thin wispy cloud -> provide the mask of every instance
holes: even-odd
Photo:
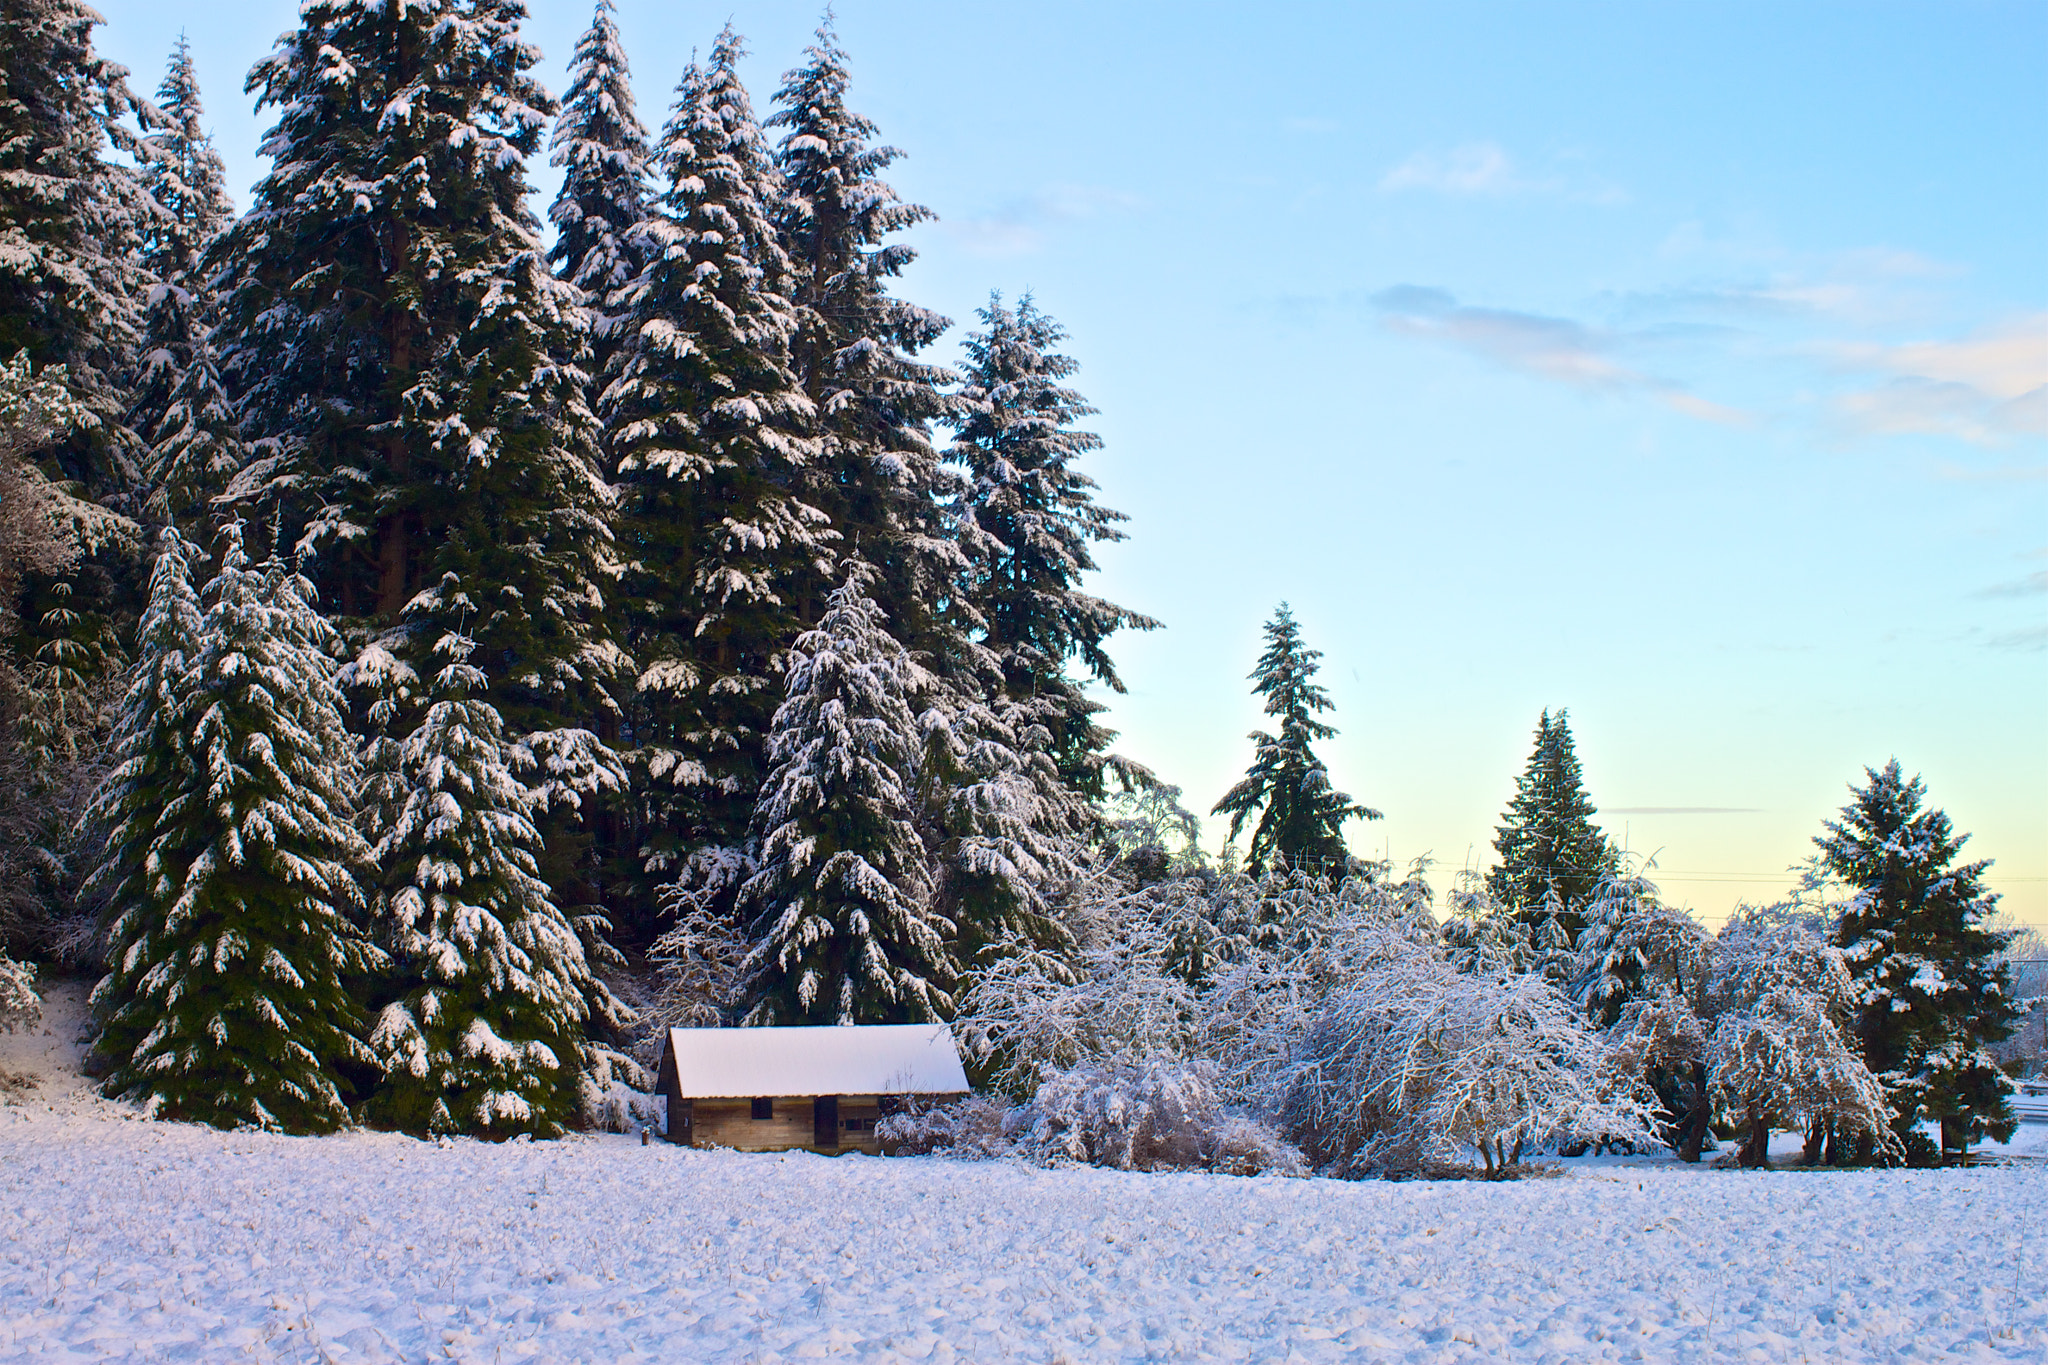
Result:
[[[1371,302],[1386,326],[1396,333],[1447,345],[1528,376],[1593,394],[1646,396],[1688,416],[1711,422],[1740,425],[1750,422],[1748,414],[1695,395],[1676,382],[1635,367],[1621,358],[1632,339],[1564,318],[1509,310],[1464,306],[1445,290],[1404,284],[1372,295]]]
[[[1761,813],[1764,808],[1745,808],[1706,806],[1639,806],[1641,807],[1607,808],[1605,813],[1611,815],[1709,815],[1751,813]]]
[[[1823,350],[1839,369],[1885,376],[1881,382],[1840,397],[1839,410],[1854,430],[1877,434],[1923,433],[1954,436],[1977,444],[1997,444],[2016,437],[2048,437],[2048,313],[2036,313],[1954,340],[1926,340],[1889,344],[1853,342],[1834,343]]]
[[[1601,204],[1623,203],[1628,196],[1619,188],[1585,175],[1556,172],[1529,174],[1496,142],[1482,140],[1462,144],[1444,151],[1420,150],[1388,170],[1377,185],[1384,194],[1417,191],[1457,196],[1548,195]]]
[[[940,228],[956,239],[969,254],[989,258],[1005,258],[1031,254],[1041,250],[1058,227],[1142,208],[1143,201],[1136,195],[1106,187],[1060,183],[1004,205],[991,213],[941,221]]]
[[[2041,570],[2019,579],[1996,585],[1978,591],[1977,596],[1987,598],[2022,598],[2048,594],[2048,570]]]

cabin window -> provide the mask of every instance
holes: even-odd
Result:
[[[845,1130],[851,1132],[859,1132],[872,1131],[874,1120],[853,1118],[845,1120],[844,1125]]]
[[[751,1119],[756,1120],[773,1120],[773,1098],[756,1098],[751,1100]]]

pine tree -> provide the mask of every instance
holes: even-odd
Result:
[[[570,65],[570,82],[553,134],[550,164],[564,169],[564,180],[549,214],[558,234],[547,256],[562,279],[582,290],[591,324],[593,397],[606,381],[610,358],[621,336],[620,320],[610,312],[609,297],[637,277],[645,261],[634,232],[648,212],[648,136],[635,111],[628,60],[620,39],[612,0],[597,0],[590,28],[580,38]]]
[[[274,164],[220,252],[235,271],[223,326],[225,370],[244,392],[245,424],[265,439],[230,491],[239,500],[277,505],[289,536],[313,550],[325,600],[423,670],[433,643],[451,630],[468,634],[493,665],[490,699],[514,733],[591,724],[609,708],[605,683],[623,664],[604,631],[610,497],[597,461],[595,422],[584,402],[585,319],[578,292],[549,273],[527,197],[526,159],[536,151],[554,102],[528,73],[539,55],[520,39],[518,0],[441,0],[390,6],[309,0],[295,29],[250,74],[249,89],[280,114],[263,147]],[[464,589],[442,592],[450,573]]]
[[[392,1000],[382,1008],[370,1039],[386,1077],[365,1108],[366,1117],[418,1134],[464,1133],[501,1138],[520,1133],[554,1137],[576,1118],[587,1063],[584,1032],[593,1015],[608,1023],[618,1007],[592,970],[579,928],[556,904],[537,872],[541,835],[529,817],[530,793],[505,762],[506,738],[498,712],[481,698],[486,678],[470,663],[471,641],[447,636],[438,651],[450,659],[435,678],[435,703],[398,752],[397,775],[405,796],[374,852],[386,880],[374,913],[377,931],[394,964]]]
[[[1857,985],[1857,1029],[1867,1064],[1885,1083],[1895,1118],[1894,1130],[1916,1160],[1933,1155],[1917,1126],[1925,1120],[1940,1120],[1944,1148],[1960,1148],[1988,1133],[2005,1140],[2015,1127],[2006,1098],[2012,1090],[1988,1049],[2009,1034],[2016,1013],[2002,952],[2007,936],[1985,927],[1998,899],[1981,885],[1990,860],[1956,863],[1965,840],[1941,809],[1923,809],[1925,785],[1919,776],[1906,780],[1895,758],[1881,770],[1866,769],[1867,785],[1852,789],[1853,799],[1816,839],[1829,873],[1855,890],[1836,927],[1835,942],[1844,952]]]
[[[944,1017],[951,1009],[945,939],[953,927],[932,911],[930,875],[916,822],[919,736],[909,699],[921,689],[920,669],[888,632],[881,611],[867,592],[875,571],[851,559],[818,627],[800,638],[791,657],[787,699],[775,715],[769,754],[774,766],[761,795],[754,826],[760,869],[743,888],[740,907],[754,917],[756,945],[747,963],[754,1002],[745,1022],[782,1025],[916,1022]]]
[[[1090,544],[1123,539],[1122,515],[1094,501],[1095,482],[1077,467],[1081,456],[1101,448],[1101,439],[1072,425],[1096,411],[1062,382],[1076,371],[1075,361],[1054,352],[1065,332],[1026,296],[1013,311],[994,295],[979,315],[984,329],[966,337],[967,370],[960,400],[960,426],[948,455],[968,476],[957,516],[969,565],[962,592],[983,624],[982,643],[1000,669],[1002,694],[1029,709],[1048,732],[1062,778],[1077,794],[1102,798],[1107,745],[1114,736],[1094,721],[1101,708],[1066,671],[1075,659],[1095,682],[1124,691],[1104,644],[1117,629],[1157,629],[1158,622],[1080,591],[1082,575],[1095,569]]]
[[[729,27],[719,36],[707,67],[687,73],[657,156],[668,187],[645,231],[651,265],[619,295],[628,324],[607,406],[621,493],[620,540],[628,561],[622,588],[626,644],[641,671],[632,713],[646,862],[729,909],[753,806],[767,772],[766,734],[779,700],[786,652],[802,627],[794,596],[801,576],[830,566],[824,515],[797,495],[816,447],[806,433],[815,411],[789,367],[788,348],[795,322],[786,291],[791,273],[770,212],[780,190],[737,70],[742,44]]]
[[[1265,714],[1280,717],[1280,735],[1250,732],[1258,751],[1249,772],[1211,811],[1232,816],[1228,837],[1232,843],[1256,810],[1259,814],[1247,855],[1247,869],[1256,876],[1279,860],[1300,871],[1341,878],[1348,869],[1350,857],[1342,836],[1342,824],[1351,819],[1379,819],[1381,813],[1353,802],[1347,794],[1332,789],[1326,769],[1310,747],[1313,741],[1335,737],[1337,730],[1314,717],[1332,708],[1327,692],[1312,681],[1322,652],[1307,648],[1285,602],[1264,628],[1268,644],[1251,676],[1257,693],[1266,697]]]
[[[934,216],[924,207],[903,203],[879,175],[902,154],[893,147],[872,145],[877,127],[845,105],[849,75],[828,16],[802,66],[785,74],[768,126],[786,129],[776,151],[784,186],[781,229],[794,270],[798,328],[790,349],[796,374],[818,411],[821,447],[803,485],[804,498],[825,513],[846,544],[881,572],[872,589],[897,637],[947,679],[978,673],[971,604],[950,592],[966,565],[941,506],[957,494],[957,484],[932,445],[928,424],[948,417],[952,404],[942,388],[957,378],[948,370],[913,359],[951,324],[940,315],[889,295],[889,284],[915,257],[914,250],[890,237]],[[799,607],[802,618],[813,620],[829,574],[815,575]]]
[[[1553,716],[1546,708],[1539,721],[1534,750],[1493,842],[1501,862],[1487,874],[1487,888],[1498,903],[1518,920],[1535,928],[1554,922],[1568,950],[1586,926],[1586,911],[1605,881],[1619,870],[1619,854],[1591,819],[1596,812],[1586,792],[1564,708]]]
[[[158,208],[144,235],[144,264],[151,281],[143,314],[141,354],[128,423],[149,449],[144,457],[145,510],[155,521],[194,520],[238,469],[244,457],[211,335],[220,310],[204,258],[206,250],[233,218],[222,163],[201,123],[203,111],[190,47],[181,35],[157,97],[163,123],[149,139],[150,154],[143,167],[145,187]]]
[[[114,797],[113,808],[129,814],[128,840],[141,846],[140,869],[107,930],[109,971],[94,993],[109,1093],[154,1102],[161,1117],[301,1132],[329,1131],[348,1120],[339,1072],[370,1060],[346,978],[368,972],[378,959],[356,922],[362,905],[357,875],[366,850],[349,821],[352,765],[332,656],[340,641],[312,605],[310,584],[276,560],[251,567],[236,523],[223,536],[220,569],[208,585],[189,671],[174,685],[185,613],[175,563],[163,571],[145,650],[154,652],[132,691],[126,769],[135,783],[163,773],[153,820],[137,804],[158,794],[137,787]],[[153,697],[176,696],[176,713],[147,717]]]

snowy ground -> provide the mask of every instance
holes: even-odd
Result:
[[[0,1360],[776,1360],[825,1355],[891,1360],[1811,1361],[2048,1359],[2048,1161],[1966,1171],[1742,1174],[1654,1161],[1573,1161],[1564,1177],[1501,1185],[1146,1176],[903,1160],[691,1152],[614,1137],[532,1145],[424,1144],[381,1134],[298,1140],[146,1122],[90,1096],[70,1073],[75,992],[56,1002],[49,1037],[0,1037],[0,1073],[38,1072],[40,1087],[0,1097]],[[2022,1149],[2048,1150],[2048,1127],[2029,1125]]]

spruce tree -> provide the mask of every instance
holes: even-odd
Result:
[[[537,870],[541,836],[529,815],[530,793],[505,762],[507,739],[498,712],[481,698],[486,678],[467,661],[474,646],[466,638],[446,637],[437,651],[450,660],[435,676],[433,705],[398,751],[395,775],[404,797],[374,850],[384,881],[374,913],[375,932],[394,963],[388,995],[369,1040],[386,1074],[364,1115],[417,1134],[557,1135],[575,1120],[587,1061],[583,1034],[594,1013],[608,1023],[618,1007],[592,970],[578,926],[559,908]]]
[[[782,232],[794,272],[798,327],[790,348],[795,372],[818,412],[819,451],[805,473],[804,496],[880,575],[871,588],[899,639],[946,678],[978,674],[971,603],[951,591],[966,565],[942,507],[957,494],[957,481],[934,449],[928,425],[953,410],[943,387],[956,379],[949,370],[914,359],[951,324],[936,313],[890,295],[890,283],[915,257],[914,250],[891,237],[933,216],[928,209],[902,202],[880,176],[902,153],[874,143],[876,125],[847,108],[848,69],[827,16],[803,65],[785,74],[768,126],[785,130],[776,151],[783,182]],[[798,610],[803,619],[814,620],[829,575],[813,575]]]
[[[795,602],[804,577],[830,566],[825,517],[798,495],[814,453],[812,405],[789,366],[788,349],[796,321],[786,295],[791,273],[771,215],[778,191],[774,170],[736,69],[742,43],[728,26],[713,48],[708,66],[686,74],[657,156],[667,187],[647,228],[650,265],[619,295],[627,325],[606,407],[620,490],[620,539],[628,557],[621,590],[624,641],[640,672],[631,708],[643,853],[648,865],[727,909],[743,871],[747,828],[767,771],[766,734],[780,699],[786,652],[804,624]]]
[[[759,869],[743,888],[740,907],[754,918],[756,944],[747,962],[752,1003],[746,1023],[783,1025],[915,1022],[943,1018],[952,1008],[945,938],[953,928],[931,909],[931,878],[917,824],[919,735],[909,699],[922,688],[921,670],[889,634],[881,610],[867,593],[876,571],[851,559],[818,627],[800,638],[792,655],[786,700],[775,715],[770,747],[773,768],[761,795],[754,826]]]
[[[1066,334],[1028,295],[1012,310],[996,295],[978,313],[984,328],[967,336],[965,384],[960,394],[958,431],[948,454],[967,474],[957,516],[968,565],[962,591],[982,624],[982,643],[1001,672],[1001,693],[1047,729],[1062,778],[1077,794],[1102,798],[1107,746],[1113,735],[1094,721],[1103,706],[1089,699],[1067,667],[1076,661],[1089,678],[1120,693],[1125,689],[1106,650],[1106,639],[1118,629],[1155,629],[1158,622],[1081,591],[1081,577],[1096,568],[1090,545],[1123,539],[1122,514],[1095,503],[1095,482],[1077,467],[1082,456],[1101,448],[1100,438],[1072,427],[1095,410],[1063,383],[1078,366],[1053,350]]]
[[[610,495],[598,465],[595,422],[584,401],[585,321],[579,293],[546,269],[525,168],[556,106],[529,73],[539,54],[518,35],[524,8],[514,0],[439,0],[393,6],[310,0],[275,51],[252,70],[248,88],[279,116],[264,146],[274,165],[220,251],[234,271],[223,330],[225,369],[244,394],[245,424],[263,443],[230,492],[239,499],[278,507],[289,536],[312,550],[325,602],[425,672],[432,643],[453,630],[467,633],[493,665],[490,699],[514,733],[587,727],[608,711],[607,681],[623,664],[605,631]],[[442,592],[451,573],[463,590]]]
[[[160,1117],[303,1132],[331,1131],[349,1118],[339,1078],[343,1068],[370,1061],[346,978],[369,972],[378,957],[361,933],[358,873],[366,851],[350,822],[351,752],[331,655],[340,642],[312,605],[311,584],[278,561],[252,567],[235,523],[223,534],[220,569],[205,589],[193,658],[180,686],[171,655],[182,646],[182,598],[175,561],[160,574],[145,651],[153,651],[132,693],[123,768],[137,784],[159,773],[155,791],[138,785],[115,797],[112,808],[129,816],[123,840],[140,846],[140,878],[130,878],[107,931],[109,971],[94,993],[108,1093],[154,1103]],[[176,698],[175,711],[154,719],[142,714],[164,693]]]
[[[1280,861],[1305,873],[1340,878],[1348,872],[1350,857],[1341,829],[1348,819],[1379,819],[1381,814],[1332,789],[1327,770],[1312,750],[1312,741],[1335,737],[1337,730],[1314,717],[1332,708],[1327,692],[1312,681],[1322,652],[1306,648],[1289,607],[1284,602],[1264,628],[1268,643],[1251,676],[1257,693],[1266,697],[1265,713],[1281,718],[1278,737],[1254,730],[1249,736],[1258,748],[1248,774],[1217,803],[1211,813],[1231,815],[1228,839],[1232,843],[1255,812],[1259,813],[1247,853],[1247,870],[1258,876]]]
[[[147,448],[143,461],[144,510],[156,522],[201,519],[211,497],[222,491],[245,458],[211,336],[220,308],[204,257],[208,247],[233,218],[222,164],[201,124],[203,109],[189,46],[181,34],[157,97],[163,123],[149,138],[150,155],[143,168],[144,185],[158,209],[144,235],[143,261],[151,281],[143,314],[141,351],[128,422]]]
[[[597,0],[591,24],[579,40],[569,68],[570,82],[553,132],[550,164],[564,169],[564,180],[548,215],[558,232],[548,255],[559,277],[582,291],[591,329],[592,407],[606,380],[610,358],[621,337],[620,321],[610,310],[609,298],[636,277],[645,263],[635,231],[648,212],[648,133],[636,114],[627,57],[622,45],[611,0]]]
[[[1856,981],[1859,1005],[1856,1026],[1867,1065],[1885,1083],[1895,1118],[1893,1126],[1913,1159],[1934,1155],[1918,1124],[1939,1119],[1945,1148],[1960,1148],[1988,1133],[2004,1141],[2015,1128],[2007,1098],[2012,1089],[1988,1049],[2008,1035],[2016,1014],[2007,966],[2000,957],[2008,937],[1987,927],[1998,897],[1981,884],[1990,860],[1956,862],[1967,835],[1957,835],[1943,810],[1923,808],[1925,786],[1919,775],[1907,780],[1895,758],[1881,770],[1866,769],[1867,782],[1817,840],[1827,871],[1854,891],[1834,933]]]
[[[1603,883],[1619,869],[1619,854],[1592,820],[1596,812],[1586,792],[1564,708],[1553,716],[1546,708],[1539,721],[1534,749],[1493,841],[1500,863],[1487,873],[1486,886],[1496,902],[1516,919],[1536,929],[1551,922],[1568,950],[1586,926],[1586,911]]]

